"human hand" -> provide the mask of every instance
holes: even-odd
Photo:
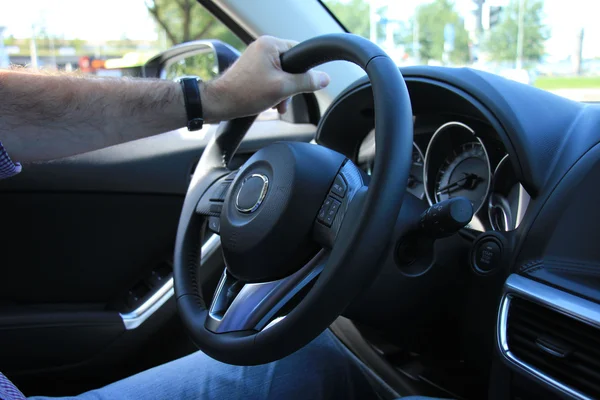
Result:
[[[313,70],[303,74],[288,74],[281,69],[280,55],[294,46],[297,42],[266,36],[262,36],[252,43],[235,63],[219,78],[202,84],[202,96],[205,119],[210,122],[226,120],[256,114],[275,106],[281,114],[287,110],[287,99],[296,94],[306,92],[311,92],[324,88],[329,84],[330,78],[326,73]]]

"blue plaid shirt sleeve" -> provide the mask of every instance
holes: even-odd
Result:
[[[7,152],[0,141],[0,180],[11,177],[21,172],[21,164],[13,162],[9,156]]]
[[[0,179],[8,178],[17,174],[21,171],[21,166],[19,163],[15,163],[11,160],[1,142],[0,143]],[[25,396],[14,386],[10,380],[0,372],[0,400],[25,400]]]
[[[0,374],[0,399],[3,400],[26,400],[26,399],[22,392],[17,389],[1,372]]]

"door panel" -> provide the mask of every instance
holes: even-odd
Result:
[[[14,246],[3,246],[2,257],[2,280],[0,284],[0,303],[30,304],[35,303],[98,303],[105,306],[114,301],[135,283],[136,278],[156,262],[169,260],[183,198],[181,196],[90,193],[35,193],[0,193],[0,205],[11,212],[3,216],[3,228],[15,235]]]
[[[107,311],[76,310],[72,307],[61,311],[40,307],[32,306],[30,307],[15,307],[12,312],[4,311],[0,317],[0,343],[10,343],[10,346],[2,346],[3,372],[10,375],[33,369],[44,369],[83,362],[101,351],[124,332],[124,328],[118,313]],[[23,354],[29,355],[23,358]]]
[[[51,389],[55,381],[50,376],[74,381],[88,379],[78,390],[99,385],[147,367],[138,362],[138,352],[170,324],[177,324],[170,280],[170,262],[180,211],[192,171],[208,141],[217,129],[213,125],[203,132],[176,131],[60,160],[26,165],[20,175],[0,182],[0,208],[2,215],[0,234],[0,333],[0,370],[26,389],[31,388],[40,393],[65,394]],[[277,120],[255,122],[240,147],[238,161],[242,162],[259,148],[278,140],[296,140],[308,142],[314,138],[316,127],[309,124],[295,124]],[[204,267],[215,272],[215,283],[223,268],[218,241],[213,243]],[[172,348],[181,344],[162,340],[157,354],[177,354]],[[124,316],[132,316],[149,304],[150,312],[134,323],[124,323]],[[47,386],[41,384],[44,376],[48,378]]]

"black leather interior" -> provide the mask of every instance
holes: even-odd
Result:
[[[597,225],[588,222],[600,220],[600,192],[597,185],[600,180],[600,146],[596,145],[581,157],[577,163],[561,178],[556,186],[549,191],[546,199],[529,222],[529,233],[520,249],[516,265],[519,272],[535,280],[543,282],[600,303],[600,248],[597,242]]]

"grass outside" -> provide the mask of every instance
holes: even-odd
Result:
[[[600,76],[596,76],[592,77],[539,77],[535,80],[534,85],[539,88],[547,90],[564,89],[593,89],[600,88]]]

